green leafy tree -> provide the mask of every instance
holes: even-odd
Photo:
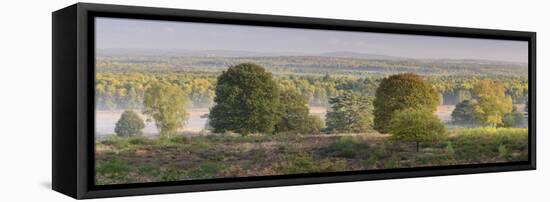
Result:
[[[455,124],[474,125],[476,122],[476,118],[474,115],[474,106],[475,102],[471,100],[464,100],[456,105],[451,115],[452,119],[452,122]]]
[[[323,130],[325,127],[325,123],[323,122],[319,116],[315,115],[309,115],[304,126],[302,133],[311,134],[318,134],[322,132],[322,128]]]
[[[505,114],[503,118],[502,123],[501,125],[504,127],[517,127],[521,126],[525,124],[524,118],[522,113],[516,112],[512,112]]]
[[[393,140],[408,142],[414,142],[416,146],[416,151],[418,152],[420,148],[420,143],[425,142],[431,142],[439,140],[445,135],[445,127],[440,121],[432,112],[428,110],[410,108],[408,109],[402,110],[395,113],[388,125],[388,129],[392,135]]]
[[[280,132],[295,133],[309,133],[316,132],[320,131],[322,126],[319,122],[315,117],[309,115],[309,109],[306,98],[299,94],[296,90],[290,89],[286,89],[281,92],[280,97],[281,111],[280,119],[275,126],[275,132],[282,133]]]
[[[115,126],[115,133],[119,136],[123,136],[140,135],[142,130],[145,126],[143,119],[133,111],[129,110],[125,110],[122,114],[120,118],[117,122]]]
[[[421,109],[432,112],[435,111],[440,99],[438,93],[431,84],[423,80],[422,77],[412,73],[401,74],[393,75],[383,79],[376,91],[374,103],[374,129],[382,133],[386,133],[389,132],[388,125],[394,113],[401,110],[410,108]]]
[[[160,132],[161,137],[167,137],[175,134],[177,130],[183,128],[188,118],[188,114],[186,110],[187,100],[188,99],[185,92],[178,87],[167,84],[159,83],[154,83],[145,91],[143,113],[154,119],[156,125]]]
[[[372,113],[371,100],[367,97],[358,95],[350,91],[346,91],[339,96],[334,97],[329,100],[330,108],[326,115],[327,132],[349,132],[356,133],[365,132],[371,128],[372,124]]]
[[[215,133],[219,133],[227,131],[231,131],[245,135],[252,133],[270,133],[274,131],[274,127],[280,118],[280,111],[279,97],[280,91],[271,73],[267,72],[264,68],[252,63],[244,63],[235,66],[231,66],[219,76],[215,91],[214,106],[211,108],[209,116],[209,123]]]
[[[524,114],[520,112],[514,107],[513,106],[513,111],[504,115],[503,120],[502,126],[505,127],[519,127],[524,126],[526,121],[524,117]]]
[[[512,102],[512,97],[505,95],[505,89],[503,83],[490,80],[479,80],[476,84],[473,89],[474,98],[477,102],[474,106],[474,113],[477,119],[483,123],[494,127],[498,125],[503,124],[502,120],[504,115],[512,111],[513,107]]]

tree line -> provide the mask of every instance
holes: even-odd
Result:
[[[189,99],[188,107],[209,107],[213,105],[216,84],[218,73],[204,73],[194,72],[192,73],[178,73],[168,74],[162,73],[154,74],[132,73],[97,73],[96,78],[96,108],[102,110],[127,109],[141,109],[146,89],[155,83],[162,83],[176,86],[183,90]],[[384,76],[368,76],[361,78],[349,76],[331,76],[327,74],[323,76],[303,75],[277,75],[274,79],[286,89],[293,89],[306,98],[307,103],[311,106],[328,106],[331,98],[342,94],[347,91],[352,91],[356,93],[373,95]],[[503,82],[505,94],[512,97],[514,103],[523,103],[527,100],[528,90],[527,79],[522,77],[498,77],[458,76],[425,76],[426,80],[434,86],[440,98],[440,104],[454,105],[465,100],[472,99],[473,87],[479,80],[488,79]]]
[[[462,60],[425,60],[398,58],[391,59],[383,58],[359,58],[355,56],[350,57],[326,56],[285,56],[235,57],[198,56],[156,55],[125,55],[118,56],[98,56],[96,64],[97,71],[106,72],[128,73],[132,72],[155,73],[175,73],[185,71],[219,72],[229,66],[248,62],[252,62],[261,66],[278,75],[285,74],[297,74],[320,75],[326,74],[352,76],[367,76],[371,74],[395,74],[401,72],[416,72],[423,75],[467,75],[490,76],[522,76],[527,77],[526,64],[519,64],[490,61]]]
[[[215,133],[235,132],[244,135],[255,133],[266,134],[289,133],[298,134],[339,133],[363,133],[371,130],[392,134],[393,139],[416,143],[417,151],[421,142],[434,141],[445,135],[445,127],[434,114],[440,98],[435,86],[420,76],[412,73],[397,74],[381,79],[375,92],[346,90],[329,99],[329,109],[324,123],[318,116],[309,115],[308,99],[293,86],[281,83],[269,72],[262,67],[252,63],[245,63],[229,67],[219,76],[215,87],[214,104],[208,115],[208,128]],[[156,82],[146,89],[142,112],[153,120],[163,137],[174,135],[178,129],[183,128],[188,117],[186,106],[188,98],[185,92],[176,85],[170,83]],[[512,112],[512,98],[505,94],[504,83],[485,79],[475,83],[472,89],[471,112],[478,124],[492,127],[503,126],[507,115]],[[139,120],[132,111],[126,111],[117,123],[115,131],[135,126],[131,131],[140,131],[144,124],[132,123]]]

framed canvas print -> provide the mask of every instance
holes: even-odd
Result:
[[[53,189],[75,198],[89,198],[323,183],[524,170],[535,170],[535,116],[535,81],[536,45],[534,32],[510,31],[372,22],[126,6],[79,3],[53,12]]]

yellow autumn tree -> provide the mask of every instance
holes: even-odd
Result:
[[[477,101],[473,108],[476,118],[483,123],[494,127],[503,123],[503,119],[504,115],[512,111],[513,107],[512,102],[512,98],[506,95],[504,85],[502,82],[488,80],[484,79],[479,81],[474,85],[473,92],[474,99]]]

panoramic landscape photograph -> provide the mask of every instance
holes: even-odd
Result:
[[[528,42],[522,41],[327,30],[188,22],[95,17],[95,185],[103,185],[303,174],[499,163],[528,161],[529,153],[528,134]]]

